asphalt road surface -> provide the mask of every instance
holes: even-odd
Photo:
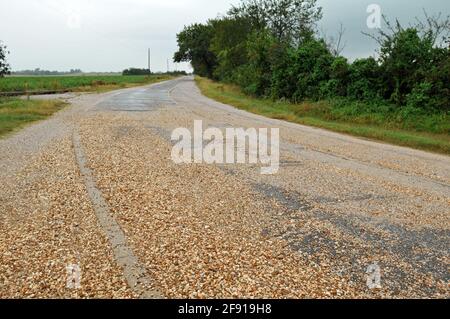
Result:
[[[100,94],[63,95],[72,105],[48,120],[33,125],[0,141],[0,297],[20,297],[209,298],[255,297],[264,298],[393,298],[414,297],[449,298],[450,157],[370,141],[254,115],[216,102],[202,96],[190,76],[179,79],[154,85]],[[172,142],[170,138],[173,130],[180,127],[192,128],[195,120],[203,120],[205,127],[229,128],[281,128],[281,166],[277,175],[261,175],[260,165],[238,164],[219,165],[191,164],[177,165],[171,159]]]

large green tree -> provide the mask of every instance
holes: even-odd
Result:
[[[263,29],[267,28],[271,31],[273,36],[280,41],[299,44],[310,38],[314,33],[316,23],[322,18],[322,8],[317,5],[317,0],[242,0],[241,4],[232,8],[229,13],[232,16],[244,17],[251,20],[253,25],[259,29]]]
[[[175,62],[190,62],[194,68],[194,72],[200,76],[213,77],[214,71],[217,64],[217,56],[210,50],[211,42],[214,36],[214,29],[211,23],[206,24],[195,24],[185,27],[183,31],[178,34],[177,38],[179,49],[175,54],[174,59]]]
[[[247,45],[248,63],[237,70],[236,82],[243,87],[244,91],[247,93],[258,96],[266,96],[270,95],[271,86],[274,63],[279,60],[279,55],[282,54],[283,50],[281,46],[271,34],[270,32],[266,30],[252,32],[247,41]]]
[[[224,17],[224,18],[212,20],[210,22],[214,30],[214,36],[211,41],[210,50],[214,53],[217,58],[218,64],[214,73],[216,79],[231,81],[233,78],[237,69],[248,62],[248,58],[247,41],[252,31],[252,26],[250,21],[244,18]]]

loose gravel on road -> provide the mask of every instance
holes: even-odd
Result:
[[[450,157],[362,140],[322,130],[264,118],[210,100],[201,96],[192,79],[188,77],[147,87],[68,97],[74,105],[44,122],[38,123],[0,142],[0,297],[5,298],[137,298],[143,295],[130,282],[111,235],[99,219],[98,208],[86,183],[86,170],[92,186],[102,194],[109,218],[117,224],[124,239],[121,243],[136,260],[155,289],[168,298],[400,298],[411,297],[450,298],[449,280],[450,214]],[[172,130],[179,127],[192,128],[194,120],[202,119],[206,127],[279,127],[281,132],[281,166],[279,174],[262,177],[259,167],[252,165],[175,165],[170,158],[172,145],[170,138]],[[83,272],[80,289],[68,289],[66,267],[70,264],[78,264]],[[367,285],[367,268],[376,264],[381,270],[381,289],[370,289]],[[77,162],[77,147],[82,148],[86,163]],[[73,133],[79,134],[79,141],[74,146]]]

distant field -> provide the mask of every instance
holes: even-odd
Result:
[[[73,91],[99,91],[148,84],[172,78],[171,76],[165,75],[139,76],[127,76],[117,75],[115,76],[53,76],[31,77],[22,76],[14,77],[8,77],[0,79],[0,93],[9,92],[52,91],[66,90]]]

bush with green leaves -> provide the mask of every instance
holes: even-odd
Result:
[[[350,71],[350,67],[346,58],[342,57],[338,57],[333,60],[330,69],[330,80],[323,82],[320,87],[320,98],[326,98],[340,96],[342,97],[347,95],[347,90],[349,82]]]
[[[385,41],[382,46],[380,59],[383,73],[383,95],[398,105],[405,105],[407,95],[411,93],[416,84],[421,82],[425,77],[426,71],[430,69],[432,65],[433,47],[431,40],[426,38],[422,39],[419,35],[417,29],[408,28],[408,29],[399,31],[393,38]]]
[[[274,63],[271,92],[272,97],[277,99],[284,98],[290,99],[294,101],[300,101],[306,99],[313,99],[318,100],[321,96],[321,86],[327,83],[330,79],[331,73],[331,69],[334,59],[325,42],[321,40],[312,39],[297,48],[288,48],[284,50],[284,54],[280,55],[281,59]]]
[[[380,84],[382,75],[379,64],[377,62],[373,57],[363,59],[356,59],[349,67],[349,80],[347,88],[347,96],[355,100],[370,101],[379,97],[381,90]]]
[[[265,31],[254,31],[249,37],[246,44],[248,57],[248,62],[246,66],[240,68],[237,75],[236,73],[237,84],[241,85],[245,92],[257,96],[269,96],[272,83],[273,66],[273,62],[278,54],[279,44],[269,32]]]

